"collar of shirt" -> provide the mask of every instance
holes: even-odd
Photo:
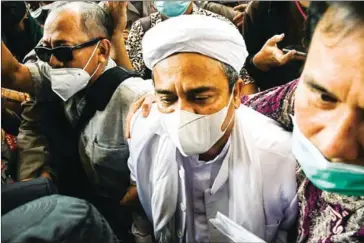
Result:
[[[218,161],[221,162],[223,161],[230,147],[231,142],[231,138],[229,138],[229,139],[225,145],[222,150],[213,160],[207,161],[203,161],[199,159],[199,155],[189,156],[191,157],[190,162],[191,167],[193,168],[202,166],[212,164]]]

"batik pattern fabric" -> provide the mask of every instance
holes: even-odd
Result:
[[[294,115],[294,94],[299,81],[299,78],[289,83],[272,88],[262,92],[247,96],[243,96],[241,99],[242,104],[247,106],[267,116],[276,121],[287,130],[292,131],[293,129],[293,124],[290,115]]]
[[[299,211],[298,232],[297,243],[307,243],[311,242],[326,243],[355,243],[364,242],[364,196],[346,196],[323,191],[314,186],[304,175],[302,171],[300,170],[297,175],[299,185],[298,192]]]

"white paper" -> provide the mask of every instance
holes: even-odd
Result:
[[[222,213],[218,212],[215,218],[209,220],[220,232],[229,238],[233,242],[240,243],[244,242],[259,243],[267,243],[246,229],[242,226],[239,225],[224,215]]]

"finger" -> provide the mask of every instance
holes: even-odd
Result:
[[[236,6],[232,9],[234,10],[243,11],[245,11],[245,9],[246,9],[248,4],[241,4]]]
[[[241,27],[243,25],[244,21],[243,19],[242,21],[241,21],[235,25],[238,27]]]
[[[244,13],[239,13],[233,18],[233,22],[236,23],[241,21],[244,17]]]
[[[284,39],[285,35],[286,34],[281,34],[279,35],[275,35],[269,39],[266,43],[266,45],[272,46],[276,45],[276,44]]]
[[[142,113],[143,117],[147,117],[149,115],[152,105],[156,100],[155,95],[148,95],[145,99],[142,105]]]
[[[126,119],[125,126],[125,138],[128,139],[130,138],[130,134],[131,122],[133,116],[136,112],[141,106],[144,101],[145,97],[146,96],[144,96],[132,104],[129,109]]]
[[[290,51],[284,55],[280,56],[279,60],[278,60],[281,66],[282,65],[283,65],[287,63],[293,59],[296,52],[295,50],[292,50]]]
[[[130,135],[131,122],[133,114],[134,113],[132,113],[129,111],[126,118],[125,129],[125,135],[124,135],[126,140],[130,139],[131,136]]]
[[[301,61],[305,61],[306,59],[306,57],[304,56],[298,55],[294,55],[293,58],[295,60]]]

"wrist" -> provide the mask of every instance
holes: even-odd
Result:
[[[252,58],[252,62],[255,67],[260,70],[264,72],[265,72],[269,71],[270,67],[268,65],[264,65],[264,58],[258,53]]]

